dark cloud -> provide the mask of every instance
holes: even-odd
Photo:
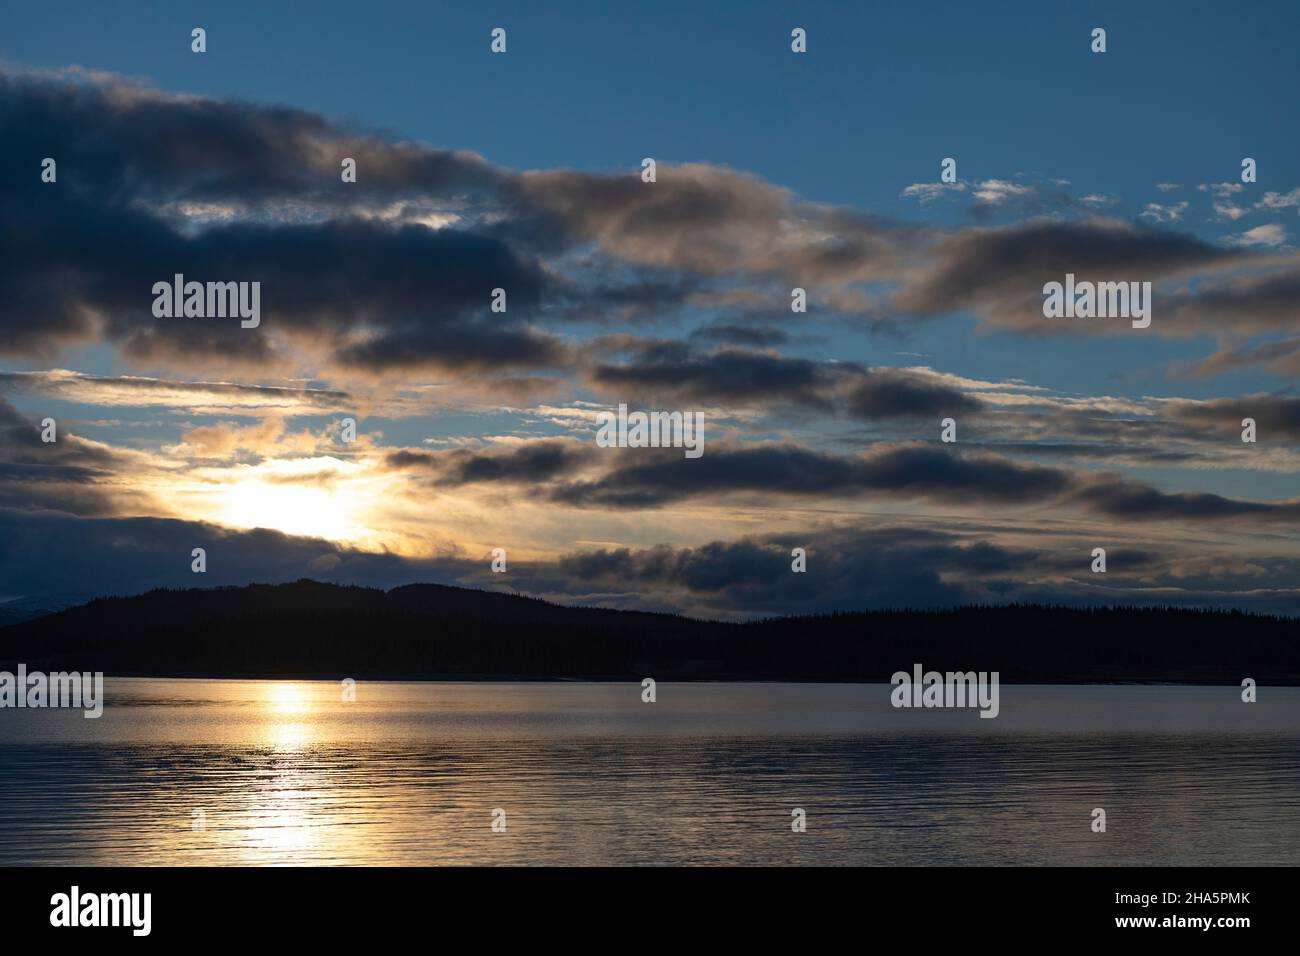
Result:
[[[418,226],[390,226],[354,218],[309,225],[218,225],[190,237],[144,212],[89,205],[73,210],[52,199],[55,215],[6,218],[0,226],[1,269],[15,294],[0,304],[0,327],[13,331],[10,349],[40,352],[61,341],[101,334],[137,359],[186,358],[263,365],[274,361],[287,339],[326,345],[338,339],[335,360],[372,369],[425,363],[439,368],[504,367],[550,362],[554,353],[518,322],[538,305],[544,280],[540,268],[496,241],[451,228],[435,232]],[[237,318],[154,318],[152,286],[177,274],[197,280],[261,282],[261,326],[244,329]],[[489,311],[493,288],[507,288],[510,312],[502,316]],[[109,237],[109,233],[132,236],[128,244]]]
[[[0,71],[0,114],[17,121],[6,125],[7,160],[21,164],[21,176],[6,177],[11,183],[31,180],[31,157],[53,156],[58,161],[60,188],[111,206],[144,202],[156,205],[178,201],[276,203],[291,199],[350,207],[361,201],[385,201],[414,194],[452,197],[476,190],[491,194],[508,186],[511,177],[470,153],[438,149],[423,144],[396,142],[339,127],[316,114],[292,108],[168,94],[112,76],[71,70],[56,73]],[[343,184],[340,173],[344,157],[358,160],[357,183]]]
[[[87,443],[56,420],[55,442],[43,442],[40,424],[28,420],[4,398],[0,396],[0,506],[34,509],[51,509],[90,515],[111,513],[113,499],[108,489],[98,483],[108,483],[122,466],[122,456],[103,446]]]
[[[1265,518],[1293,522],[1300,518],[1300,501],[1284,502],[1259,502],[1225,498],[1216,494],[1189,492],[1168,493],[1137,482],[1116,478],[1112,480],[1098,480],[1077,492],[1076,499],[1095,511],[1116,518],[1150,520],[1252,518]]]
[[[970,229],[954,233],[933,244],[932,261],[910,278],[890,302],[894,307],[911,314],[941,314],[966,309],[978,310],[988,323],[1053,330],[1095,330],[1096,323],[1063,325],[1061,320],[1046,320],[1042,313],[1042,286],[1049,281],[1063,281],[1066,273],[1073,273],[1078,281],[1152,281],[1205,266],[1220,265],[1245,258],[1241,252],[1214,247],[1192,236],[1115,221],[1038,220],[1003,227]],[[1162,301],[1160,319],[1167,320],[1167,312]]]
[[[1179,326],[1192,330],[1220,334],[1246,335],[1295,330],[1300,322],[1300,266],[1292,256],[1279,271],[1252,273],[1198,282],[1194,287],[1167,296],[1161,303],[1162,313]],[[1262,358],[1270,361],[1269,347],[1264,347]],[[1265,261],[1276,261],[1276,257],[1267,257]]]
[[[960,604],[970,600],[971,590],[944,580],[944,573],[956,570],[991,571],[1025,563],[1027,556],[987,545],[968,546],[940,534],[894,530],[852,533],[831,531],[728,542],[715,542],[692,548],[609,549],[566,556],[558,560],[555,571],[590,588],[655,597],[666,603],[674,600],[686,609],[709,616],[799,613],[877,607],[928,607]],[[792,548],[805,548],[809,571],[805,574],[791,573]]]
[[[1300,518],[1300,501],[1258,502],[1194,492],[1167,492],[1117,475],[1019,463],[1002,457],[954,452],[932,445],[887,445],[857,457],[838,457],[791,445],[766,445],[751,447],[712,447],[699,459],[685,459],[664,449],[638,463],[618,466],[597,479],[561,483],[550,492],[555,500],[574,506],[613,508],[652,508],[697,497],[757,493],[810,497],[917,497],[954,504],[1041,505],[1079,506],[1098,515],[1128,520],[1163,521],[1247,518],[1293,522]]]
[[[370,195],[392,189],[423,197],[475,187],[502,190],[509,180],[475,158],[373,138],[357,139],[302,111],[165,95],[111,81],[78,84],[44,76],[0,74],[0,117],[19,139],[7,139],[0,182],[0,276],[7,293],[0,302],[1,349],[20,354],[53,355],[67,344],[103,337],[138,361],[224,362],[242,368],[268,365],[283,357],[289,343],[333,351],[333,361],[369,372],[425,366],[453,371],[552,365],[560,352],[552,339],[524,325],[540,306],[548,276],[536,261],[501,238],[452,227],[437,229],[358,214]],[[236,319],[154,318],[152,285],[180,273],[189,280],[261,282],[261,327],[245,330]],[[299,202],[324,196],[330,216],[311,219],[253,215],[238,203]],[[233,204],[224,215],[177,216],[164,205],[201,202]],[[355,191],[339,181],[338,158],[355,155],[363,164]],[[49,155],[59,160],[57,183],[41,184],[34,158]],[[508,290],[508,311],[493,314],[488,307],[495,287]]]
[[[681,343],[659,344],[646,347],[629,363],[598,365],[590,374],[592,383],[610,393],[629,394],[648,400],[660,397],[702,401],[789,402],[821,408],[830,408],[828,391],[840,374],[826,363],[738,349],[723,349],[704,356],[695,356]]]
[[[685,342],[655,341],[640,344],[627,362],[598,364],[590,374],[590,382],[612,396],[646,401],[681,400],[715,403],[734,402],[772,407],[799,406],[823,412],[833,412],[864,421],[980,411],[984,404],[933,374],[917,369],[865,368],[853,362],[815,361],[768,352],[725,347],[706,354],[695,354]]]
[[[1232,398],[1224,398],[1196,401],[1171,401],[1164,404],[1163,410],[1172,420],[1201,427],[1223,436],[1239,440],[1243,419],[1250,418],[1256,422],[1258,442],[1266,443],[1278,439],[1293,440],[1300,439],[1300,398],[1281,395],[1256,394]]]
[[[876,311],[867,286],[904,280],[891,304],[905,316],[974,308],[996,323],[1041,327],[1040,285],[1071,270],[1081,278],[1151,280],[1233,263],[1269,263],[1256,254],[1219,249],[1186,235],[1109,221],[1042,221],[940,234],[806,201],[754,176],[705,164],[659,165],[657,183],[642,183],[638,168],[611,175],[564,170],[514,173],[472,155],[348,129],[307,111],[163,93],[103,75],[0,71],[0,121],[9,132],[0,162],[0,280],[0,350],[51,357],[70,344],[105,338],[137,362],[224,363],[243,370],[293,360],[296,346],[324,353],[327,366],[367,376],[427,368],[450,373],[564,368],[573,356],[557,337],[536,327],[543,321],[653,322],[715,296],[727,314],[701,336],[733,345],[762,346],[786,340],[761,303],[785,302],[792,284],[806,286],[829,310]],[[262,282],[264,326],[246,331],[236,321],[153,319],[151,284],[179,272],[191,279]],[[1170,301],[1168,321],[1206,308],[1276,324],[1295,315],[1295,271],[1208,284]],[[815,370],[753,357],[718,357],[719,395],[772,386],[820,408]],[[669,385],[666,369],[601,368],[595,374]],[[59,160],[59,182],[41,184],[33,156]],[[508,290],[508,313],[486,311],[493,288]],[[357,183],[340,182],[339,161],[358,159]],[[865,408],[889,408],[888,397],[868,389],[860,398]],[[927,415],[944,401],[921,404]]]
[[[628,606],[724,617],[885,607],[933,607],[967,603],[982,594],[980,582],[1031,566],[1038,553],[964,541],[953,535],[918,528],[828,529],[683,548],[614,549],[565,555],[553,561],[511,562],[510,585],[512,590],[571,604]],[[134,594],[156,587],[225,586],[250,582],[275,583],[307,577],[339,583],[389,587],[421,581],[499,588],[501,579],[487,571],[487,562],[466,556],[419,559],[354,551],[325,542],[263,530],[233,531],[191,522],[148,518],[80,519],[65,515],[24,513],[0,509],[0,573],[6,596],[50,604],[77,602],[97,596]],[[806,548],[810,573],[791,573],[791,548]],[[208,571],[201,576],[191,572],[191,549],[205,548]]]
[[[1294,614],[1293,583],[1300,568],[1294,560],[1276,559],[1249,569],[1220,562],[1213,573],[1181,574],[1177,588],[1163,583],[1175,565],[1168,556],[1147,551],[1116,549],[1108,557],[1109,575],[1089,575],[1087,548],[1017,548],[930,529],[903,525],[880,528],[836,526],[685,547],[618,548],[568,554],[551,561],[511,562],[510,590],[563,603],[678,611],[701,617],[736,618],[876,608],[933,608],[975,603],[1026,601],[1092,606],[1110,604],[1243,607]],[[422,559],[355,551],[322,541],[263,530],[233,531],[191,522],[149,518],[77,518],[66,514],[17,512],[0,507],[0,596],[31,606],[57,606],[98,596],[135,594],[156,587],[184,588],[284,582],[301,578],[389,588],[419,581],[499,589],[504,586],[475,555]],[[196,576],[190,568],[194,547],[206,549],[208,573]],[[791,572],[792,550],[798,546],[807,552],[807,573]]]
[[[692,298],[701,288],[701,282],[674,270],[632,270],[599,262],[594,264],[588,260],[585,267],[572,269],[571,274],[552,274],[544,314],[548,320],[633,327],[661,323],[678,315],[692,303]],[[520,238],[512,223],[510,228],[488,229],[488,234],[500,233],[516,241]]]
[[[68,344],[105,337],[137,361],[188,360],[265,366],[287,357],[288,345],[338,342],[335,362],[367,372],[423,367],[474,370],[554,365],[564,357],[541,333],[519,325],[535,318],[635,321],[686,305],[703,274],[803,275],[810,281],[846,282],[876,274],[890,254],[889,231],[849,212],[799,204],[789,193],[756,178],[708,166],[662,167],[660,182],[572,172],[518,174],[492,167],[477,156],[350,131],[307,111],[162,93],[109,76],[0,71],[0,120],[11,133],[0,161],[0,197],[7,213],[0,227],[0,269],[8,293],[0,307],[4,350],[51,357]],[[233,322],[152,318],[152,284],[180,272],[190,279],[262,282],[264,327],[246,331]],[[602,252],[567,274],[541,266],[537,252],[560,253],[594,241]],[[59,162],[58,183],[41,184],[33,158],[49,155]],[[511,306],[505,315],[486,312],[493,288],[506,288]],[[358,160],[357,183],[341,183],[338,164],[345,156]],[[432,215],[443,223],[436,231],[423,225]]]
[[[548,212],[573,240],[592,242],[627,262],[706,275],[749,273],[809,284],[837,284],[881,279],[899,263],[899,247],[914,231],[844,210],[800,202],[788,191],[753,176],[703,164],[672,165],[659,163],[656,183],[642,182],[639,167],[621,174],[599,175],[568,170],[523,173],[519,186],[532,203]]]
[[[872,493],[900,496],[936,497],[959,501],[1006,502],[1049,499],[1068,490],[1075,484],[1070,474],[1056,469],[1016,464],[1004,459],[968,457],[922,445],[895,446],[854,458],[834,456],[791,445],[766,445],[751,447],[711,447],[700,459],[686,459],[668,450],[642,463],[619,466],[597,480],[567,483],[552,491],[556,500],[571,504],[610,507],[653,507],[699,495],[757,492],[804,496],[855,496]]]
[[[347,367],[374,373],[402,369],[436,368],[464,373],[552,367],[569,361],[571,351],[558,336],[533,328],[494,328],[486,323],[465,322],[433,327],[413,322],[402,327],[391,329],[374,338],[338,349],[334,356],[336,361]]]
[[[515,447],[482,451],[459,449],[426,452],[406,450],[390,453],[384,461],[392,469],[427,471],[436,475],[438,484],[459,485],[499,482],[512,483],[534,483],[568,475],[585,466],[594,456],[594,447],[569,440],[539,440]]]
[[[936,416],[979,411],[985,407],[982,402],[949,385],[937,381],[935,377],[905,370],[891,369],[874,369],[862,375],[862,380],[850,387],[846,396],[847,413],[854,418],[870,420],[927,415]]]
[[[1288,338],[1278,341],[1272,341],[1250,346],[1223,347],[1201,361],[1174,363],[1174,370],[1193,376],[1211,376],[1257,365],[1284,376],[1300,376],[1300,339]]]
[[[278,583],[308,576],[343,582],[369,583],[443,579],[438,561],[413,561],[389,555],[353,552],[316,539],[298,538],[267,530],[235,531],[195,522],[155,518],[77,518],[63,514],[0,510],[0,575],[7,593],[63,603],[87,600],[96,596],[137,594],[155,587],[227,586],[255,582]],[[203,547],[207,554],[207,573],[193,574],[191,550]]]

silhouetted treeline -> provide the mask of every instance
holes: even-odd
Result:
[[[928,670],[997,670],[1004,681],[1059,682],[1183,681],[1239,684],[1247,676],[1263,684],[1300,684],[1300,621],[1239,612],[1156,608],[1085,609],[1024,605],[932,611],[878,611],[783,618],[747,623],[704,622],[672,615],[561,606],[530,598],[438,585],[413,585],[388,591],[303,582],[205,590],[159,590],[135,597],[106,599],[0,629],[0,668],[12,670],[18,661],[40,670],[102,670],[109,674],[242,676],[587,678],[591,679],[881,681],[919,662]]]
[[[51,613],[50,609],[7,606],[0,606],[0,628]]]

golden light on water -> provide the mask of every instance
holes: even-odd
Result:
[[[308,688],[301,684],[290,682],[277,682],[267,686],[263,706],[266,717],[264,736],[268,744],[278,750],[300,750],[310,743],[313,737],[310,725],[314,708],[311,701]]]
[[[307,713],[311,709],[305,688],[301,685],[294,683],[281,683],[277,682],[267,687],[267,700],[268,708],[277,714],[287,715]]]

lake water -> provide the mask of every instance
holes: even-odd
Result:
[[[1002,685],[1000,717],[980,720],[975,710],[894,710],[887,685],[659,684],[656,703],[642,703],[638,684],[361,682],[350,704],[333,682],[109,679],[103,717],[88,721],[77,711],[0,710],[0,864],[198,865],[203,864],[1300,864],[1300,688],[1260,688],[1258,704],[1243,704],[1235,687],[1062,687]],[[1089,828],[1095,806],[1107,810],[1107,833]],[[791,832],[793,808],[806,810],[807,832]],[[491,831],[495,809],[505,810],[505,833]]]

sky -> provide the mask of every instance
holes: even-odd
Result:
[[[564,602],[670,610],[715,617],[1018,600],[1223,606],[1295,614],[1300,266],[1300,161],[1294,4],[1262,4],[1246,17],[1227,4],[780,4],[418,4],[312,5],[158,3],[29,5],[0,16],[0,600],[52,604],[167,587],[311,578],[387,586],[423,579],[528,593]],[[260,282],[262,314],[256,329],[224,317],[156,317],[152,285],[179,272],[194,280]],[[597,414],[620,405],[703,415],[706,452],[597,446]],[[1045,315],[1044,283],[1151,282],[1151,322]],[[357,159],[357,182],[341,182],[342,158]],[[806,30],[807,53],[791,51],[792,29]],[[807,312],[791,311],[792,289],[806,290]],[[506,312],[490,310],[494,288],[506,289]],[[191,51],[193,28],[206,30],[206,52]],[[56,420],[57,441],[41,441],[43,419]],[[506,30],[506,52],[490,50],[495,27]],[[208,554],[202,577],[190,568],[197,547]],[[955,182],[941,182],[943,159],[955,159]]]

